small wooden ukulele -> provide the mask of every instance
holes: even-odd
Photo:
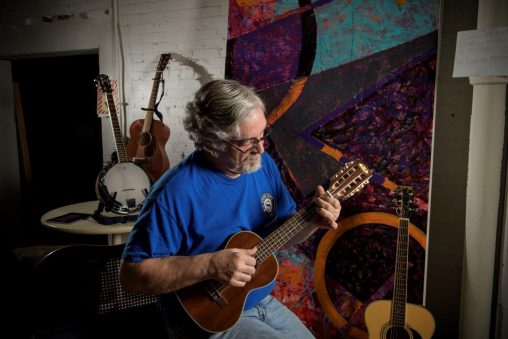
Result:
[[[162,78],[162,74],[168,63],[171,58],[171,54],[161,54],[155,75],[145,119],[139,119],[134,121],[130,127],[130,138],[127,144],[127,154],[128,160],[138,164],[144,168],[150,176],[152,181],[156,181],[170,166],[169,160],[165,149],[165,145],[169,139],[170,133],[169,127],[160,121],[152,119],[156,108],[156,101],[160,83]]]
[[[275,280],[278,272],[278,265],[277,260],[273,253],[278,250],[317,217],[315,210],[315,203],[312,202],[292,216],[277,229],[263,240],[255,233],[246,231],[238,232],[229,239],[226,248],[239,248],[246,249],[257,247],[258,251],[255,255],[258,266],[256,272],[244,287],[236,287],[214,280],[209,280],[187,287],[176,292],[176,296],[187,313],[195,323],[208,332],[221,332],[229,329],[239,320],[247,298],[250,292],[268,285]],[[363,188],[369,181],[371,174],[363,163],[357,160],[346,164],[332,177],[328,190],[323,194],[329,194],[341,200],[347,199]]]
[[[414,209],[413,205],[414,189],[412,186],[399,186],[397,193],[399,194],[400,199],[396,200],[396,210],[397,214],[400,218],[400,223],[398,231],[393,296],[393,300],[378,300],[374,301],[368,305],[365,311],[365,320],[370,339],[379,338],[387,339],[392,338],[420,338],[427,339],[432,337],[435,327],[435,322],[431,313],[422,306],[409,303],[406,302],[407,298],[407,275],[409,240],[409,218],[410,212]]]

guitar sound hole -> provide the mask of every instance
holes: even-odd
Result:
[[[382,338],[391,339],[422,339],[422,337],[415,331],[411,329],[406,327],[396,326],[392,326],[388,328],[388,329],[385,336]]]
[[[140,145],[145,146],[149,145],[152,141],[152,137],[150,133],[142,133],[139,139],[139,143]]]
[[[224,306],[228,304],[227,300],[220,292],[222,284],[212,281],[210,281],[206,283],[205,282],[204,287],[206,292],[209,297],[219,306]]]

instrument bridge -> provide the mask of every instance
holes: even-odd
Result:
[[[214,302],[220,307],[226,306],[228,304],[228,300],[221,294],[217,287],[214,286],[214,284],[210,283],[205,288],[208,295],[212,300]]]

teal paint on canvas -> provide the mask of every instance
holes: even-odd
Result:
[[[338,66],[399,45],[436,30],[439,10],[439,1],[435,0],[427,1],[409,1],[405,4],[399,6],[396,1],[365,1],[358,0],[354,1],[333,1],[320,6],[314,5],[318,32],[317,36],[318,40],[315,60],[312,73],[315,74]]]

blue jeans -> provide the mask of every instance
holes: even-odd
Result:
[[[211,334],[200,329],[185,314],[184,318],[164,313],[169,338],[174,339],[246,339],[309,339],[314,337],[297,316],[272,296],[268,295],[257,305],[248,310],[243,312],[238,321],[232,328],[227,331],[219,333]]]
[[[275,339],[308,339],[314,337],[297,316],[272,296],[269,295],[257,305],[248,310],[243,312],[238,322],[230,330],[223,332],[214,334],[209,337],[211,339],[230,339],[234,338],[243,339],[260,339],[264,338]]]

